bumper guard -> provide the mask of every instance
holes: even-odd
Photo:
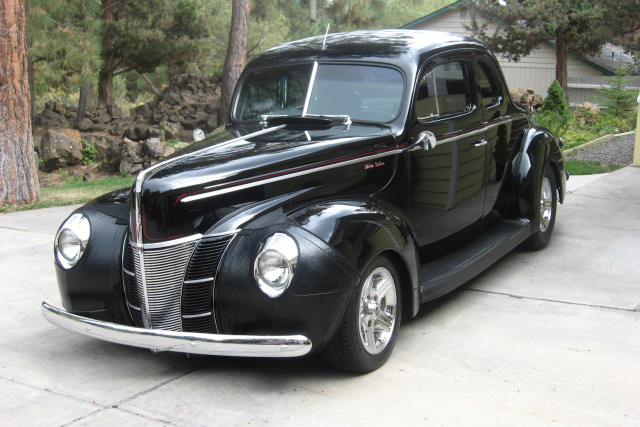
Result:
[[[170,351],[197,354],[224,356],[249,357],[297,357],[305,355],[311,350],[312,346],[311,340],[301,335],[281,336],[264,336],[209,334],[184,332],[177,332],[164,330],[139,328],[96,320],[72,314],[43,302],[42,307],[43,316],[51,323],[67,330],[106,341],[159,351]]]

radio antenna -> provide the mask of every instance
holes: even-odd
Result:
[[[322,48],[322,50],[325,50],[326,46],[326,39],[329,31],[330,25],[330,21],[327,26],[327,27],[324,38]]]

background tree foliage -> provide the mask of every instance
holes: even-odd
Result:
[[[152,72],[162,64],[167,66],[180,68],[200,56],[203,44],[209,36],[207,22],[207,17],[212,11],[205,8],[205,3],[198,0],[102,0],[102,55],[104,59],[100,75],[100,101],[108,104],[113,103],[113,76],[134,70],[140,73]]]
[[[467,0],[467,4],[473,12],[473,22],[469,29],[495,52],[515,61],[528,54],[540,44],[545,42],[554,44],[556,49],[556,79],[565,91],[567,87],[567,59],[569,52],[582,56],[596,54],[605,43],[620,40],[626,35],[638,30],[640,26],[640,0],[621,0],[614,2],[606,0]],[[484,15],[499,23],[498,31],[490,32],[488,23],[482,23],[477,19],[477,15]]]
[[[34,94],[41,104],[57,96],[63,96],[77,91],[82,81],[97,81],[98,72],[102,63],[100,45],[101,41],[100,36],[101,23],[100,18],[100,0],[26,0],[27,28],[30,44],[29,52],[34,68]]]

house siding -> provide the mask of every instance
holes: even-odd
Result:
[[[523,56],[519,62],[509,61],[499,55],[496,55],[505,76],[509,88],[532,89],[543,96],[547,96],[547,89],[555,78],[555,72],[556,62],[554,49],[546,45],[541,45],[526,56]],[[473,35],[465,29],[465,25],[471,25],[471,14],[467,13],[466,19],[460,17],[460,7],[447,11],[411,27],[412,29],[421,30],[443,31],[468,36]],[[585,64],[574,58],[569,57],[567,63],[569,79],[576,78],[601,77],[603,73]],[[569,96],[571,103],[580,105],[585,101],[595,102],[592,98],[596,90],[573,89],[569,87]],[[493,21],[488,21],[487,33],[493,33],[499,25]]]

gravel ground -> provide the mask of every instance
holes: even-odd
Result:
[[[635,134],[628,135],[615,138],[608,142],[592,148],[584,149],[567,156],[566,159],[574,159],[586,161],[596,161],[605,164],[614,164],[627,165],[632,163],[635,138]]]

